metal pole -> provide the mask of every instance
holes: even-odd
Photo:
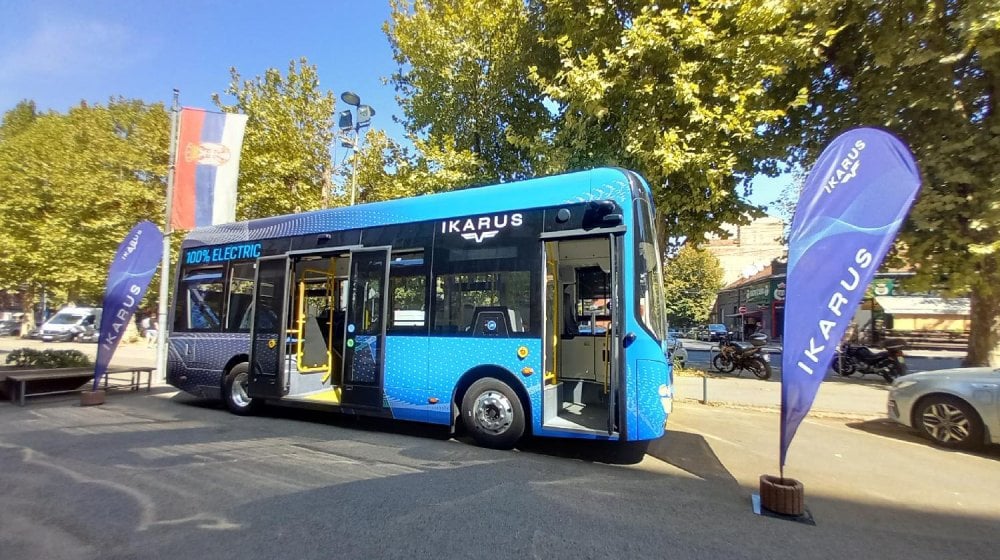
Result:
[[[362,138],[360,134],[360,127],[356,125],[355,132],[355,140],[353,149],[354,155],[352,169],[352,181],[350,205],[355,205],[357,180],[358,152],[361,144]]]
[[[703,397],[701,401],[702,404],[707,404],[708,400],[707,395],[707,386],[708,372],[706,371],[703,376],[703,381],[702,385],[703,393]]]
[[[166,378],[167,350],[166,341],[170,272],[170,251],[172,200],[174,185],[174,176],[177,152],[177,144],[179,132],[179,90],[175,88],[173,92],[173,101],[171,109],[171,127],[167,183],[163,244],[161,262],[161,279],[159,293],[157,329],[157,382],[163,382]]]

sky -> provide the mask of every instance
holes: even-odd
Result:
[[[372,126],[403,142],[403,128],[392,119],[403,117],[388,77],[397,69],[388,40],[382,28],[390,13],[388,0],[265,1],[173,0],[169,2],[92,0],[87,2],[48,0],[3,0],[0,4],[0,112],[6,112],[22,99],[34,100],[39,109],[64,112],[82,100],[102,104],[117,96],[170,104],[173,88],[180,89],[180,105],[213,109],[212,93],[223,93],[230,81],[229,69],[234,66],[245,80],[261,75],[270,67],[286,72],[290,61],[304,57],[318,69],[321,89],[335,92],[339,110],[346,107],[338,98],[342,91],[352,90],[377,111]],[[749,201],[758,204],[771,204],[787,179],[760,179]]]

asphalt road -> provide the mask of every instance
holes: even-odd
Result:
[[[982,454],[947,452],[931,447],[900,428],[883,423],[806,419],[791,450],[787,474],[803,481],[815,526],[753,515],[749,501],[759,475],[776,471],[777,414],[679,403],[669,422],[669,435],[654,443],[640,464],[617,464],[624,457],[592,444],[549,440],[528,441],[520,450],[507,452],[482,449],[427,426],[273,408],[263,417],[237,418],[218,407],[162,388],[159,394],[112,394],[104,406],[80,408],[75,398],[42,398],[23,408],[0,403],[0,555],[4,560],[192,558],[232,559],[317,558],[861,558],[988,558],[1000,544],[1000,468],[997,448]]]

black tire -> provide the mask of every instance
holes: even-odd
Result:
[[[952,449],[975,449],[983,446],[985,434],[983,424],[977,412],[967,403],[959,398],[947,395],[932,395],[921,400],[915,408],[913,422],[923,435],[938,445]]]
[[[222,390],[222,398],[228,410],[235,414],[243,416],[254,414],[260,411],[263,404],[261,400],[252,398],[247,395],[247,384],[249,380],[249,364],[244,362],[234,366],[224,378]]]
[[[840,375],[846,377],[853,375],[856,371],[856,367],[852,360],[844,358],[839,354],[834,357],[831,366],[831,368]]]
[[[733,360],[729,360],[724,354],[718,354],[712,358],[712,366],[718,371],[724,373],[731,373],[735,368],[735,363]]]
[[[897,378],[906,374],[905,367],[897,362],[891,362],[883,369],[881,374],[887,383],[892,383]]]
[[[766,380],[770,378],[772,374],[772,369],[769,363],[758,357],[754,357],[748,363],[748,368],[758,379]]]
[[[526,422],[525,414],[521,401],[511,387],[496,378],[483,378],[473,383],[466,392],[462,402],[461,412],[464,426],[480,446],[497,449],[512,449],[524,433]]]

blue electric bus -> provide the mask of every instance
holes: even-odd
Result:
[[[339,412],[465,427],[479,445],[510,449],[523,434],[636,442],[660,437],[672,405],[672,374],[664,352],[666,325],[663,288],[649,186],[634,172],[608,168],[425,196],[198,228],[183,241],[170,321],[167,381],[190,394],[223,400],[233,414],[250,414],[266,403],[319,407]]]

